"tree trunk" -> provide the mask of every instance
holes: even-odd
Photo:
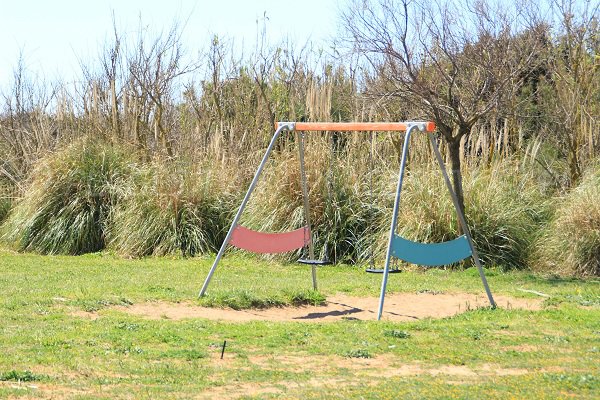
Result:
[[[457,197],[459,210],[465,215],[464,195],[462,181],[460,153],[460,146],[462,135],[460,134],[448,141],[448,147],[451,169],[452,185]],[[462,234],[462,229],[459,224],[459,230]]]

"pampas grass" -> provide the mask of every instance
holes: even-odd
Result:
[[[105,246],[105,234],[111,209],[118,201],[122,194],[122,187],[125,183],[134,162],[127,151],[91,138],[85,138],[41,160],[34,169],[29,179],[29,184],[24,196],[10,214],[4,226],[3,238],[14,243],[19,250],[39,252],[45,254],[70,254],[75,255],[102,250]]]
[[[535,269],[544,272],[565,275],[594,276],[600,276],[600,167],[596,166],[588,171],[578,186],[564,196],[556,199],[554,207],[554,216],[538,242],[538,246],[531,263]]]
[[[235,210],[236,197],[225,169],[218,169],[208,164],[198,167],[189,163],[178,164],[172,163],[156,162],[137,171],[131,190],[121,204],[114,209],[109,232],[109,246],[119,254],[130,257],[174,255],[191,256],[217,250],[222,242]]]

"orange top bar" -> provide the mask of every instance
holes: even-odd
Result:
[[[347,123],[325,122],[295,122],[295,131],[407,131],[409,124],[416,124],[421,123],[425,124],[425,129],[428,133],[434,131],[436,127],[434,122],[426,122],[417,121],[413,122],[351,122]]]

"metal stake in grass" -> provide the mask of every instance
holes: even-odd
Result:
[[[225,339],[222,347],[222,350],[220,359],[223,359],[224,358],[224,354],[226,346],[227,341]]]

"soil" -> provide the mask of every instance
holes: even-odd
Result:
[[[129,306],[118,306],[113,309],[150,319],[167,319],[176,320],[198,318],[236,322],[243,322],[260,320],[275,321],[324,322],[346,319],[376,320],[379,299],[374,297],[354,297],[342,294],[338,294],[328,298],[326,304],[318,306],[280,307],[264,309],[255,309],[239,310],[202,307],[189,302],[174,303],[162,302],[139,303]],[[449,317],[466,311],[489,306],[486,296],[462,293],[446,294],[424,293],[400,293],[386,296],[382,320],[402,321]],[[500,308],[536,310],[541,309],[542,299],[533,299],[515,298],[504,296],[494,296],[497,304]],[[82,317],[97,318],[99,314],[79,311],[73,314]]]

